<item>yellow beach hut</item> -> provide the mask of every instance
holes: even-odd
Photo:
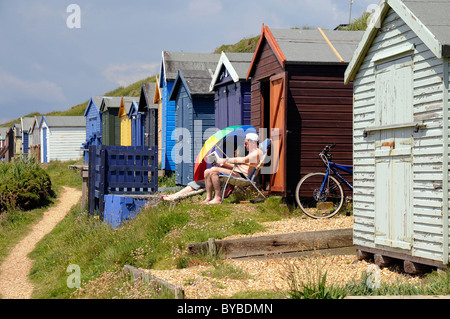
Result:
[[[122,97],[121,100],[121,104],[120,104],[118,116],[120,120],[121,134],[120,145],[123,146],[131,146],[131,121],[128,115],[130,109],[133,101],[138,101],[139,97]]]

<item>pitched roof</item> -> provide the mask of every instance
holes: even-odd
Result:
[[[126,116],[128,115],[131,108],[131,106],[133,102],[138,103],[135,101],[139,101],[139,97],[122,97],[120,101],[120,104],[118,117]]]
[[[446,0],[381,0],[378,5],[378,10],[375,14],[373,23],[368,26],[359,45],[354,54],[345,73],[345,84],[353,80],[360,65],[379,30],[379,26],[390,9],[394,10],[402,19],[430,50],[434,53],[437,58],[450,57],[450,21],[447,16],[450,11],[450,1]]]
[[[327,38],[345,62],[349,62],[364,32],[360,31],[351,31],[323,30],[323,34],[318,30],[282,29],[273,29],[272,33],[281,50],[286,58],[286,63],[341,63],[338,56],[327,42]],[[323,35],[324,33],[326,38]]]
[[[114,97],[104,96],[100,107],[100,111],[103,112],[107,110],[109,108],[120,108],[122,98],[121,96],[117,97]],[[130,105],[132,100],[139,100],[139,97],[123,97],[125,102],[129,101]]]
[[[442,54],[446,56],[450,56],[450,22],[449,18],[450,8],[450,1],[446,0],[401,0],[411,12],[425,25],[441,44],[444,48]]]
[[[86,125],[86,120],[84,116],[43,116],[41,120],[46,122],[48,127],[85,127]]]
[[[140,97],[138,101],[139,101],[139,107],[138,111],[140,112],[144,112],[146,107],[147,108],[149,109],[156,108],[157,110],[158,106],[154,104],[155,92],[157,84],[153,82],[145,82],[147,83],[142,83]]]
[[[214,86],[217,82],[221,71],[223,66],[225,66],[233,79],[233,81],[237,82],[243,79],[245,79],[253,57],[253,53],[226,53],[222,52],[218,63],[217,64],[214,75],[209,87],[210,91],[214,90]]]
[[[93,96],[89,101],[84,113],[85,118],[86,117],[91,106],[94,105],[96,106],[99,111],[101,106],[102,101],[102,97],[100,96]]]
[[[185,71],[180,71],[175,82],[169,98],[169,100],[175,100],[177,92],[182,82],[183,83],[191,97],[201,96],[205,96],[214,95],[214,92],[209,91],[209,86],[212,78],[210,72],[206,70],[183,70]]]
[[[38,116],[34,116],[34,120],[32,125],[31,130],[34,130],[37,125],[37,128],[39,128],[41,122],[42,116],[40,115]]]
[[[22,131],[28,132],[31,128],[34,122],[34,117],[22,117],[21,119]]]
[[[4,140],[6,137],[6,135],[7,131],[11,128],[5,127],[0,127],[0,139]]]
[[[247,78],[251,77],[255,62],[260,53],[263,41],[267,41],[278,60],[283,67],[287,64],[337,64],[349,62],[364,33],[363,31],[349,31],[327,30],[318,29],[314,30],[288,29],[278,29],[270,30],[268,26],[263,25],[262,32],[260,39],[254,54],[252,62],[247,74]]]
[[[211,77],[213,73],[219,60],[220,56],[219,54],[198,53],[176,52],[163,51],[162,53],[161,76],[160,81],[169,80],[175,80],[178,75],[178,70],[184,71],[187,70],[202,70],[206,69],[210,70]]]

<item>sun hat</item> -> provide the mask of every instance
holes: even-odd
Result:
[[[257,142],[258,142],[259,139],[257,134],[255,133],[248,133],[245,138],[249,140],[251,140]]]

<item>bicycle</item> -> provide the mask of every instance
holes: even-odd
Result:
[[[335,143],[330,146],[325,146],[319,157],[324,163],[326,167],[326,172],[313,172],[306,175],[298,182],[295,193],[296,201],[302,211],[307,215],[313,218],[329,218],[337,214],[342,209],[344,202],[344,191],[341,184],[332,174],[336,175],[338,178],[353,190],[353,186],[343,177],[339,173],[337,170],[353,174],[353,166],[349,165],[343,165],[337,164],[332,161],[332,155],[328,152],[337,144]]]

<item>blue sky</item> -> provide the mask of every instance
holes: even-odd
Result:
[[[100,95],[121,86],[125,86],[157,73],[160,65],[162,51],[211,52],[222,44],[232,44],[245,37],[250,37],[260,34],[262,23],[272,28],[286,28],[308,26],[332,29],[336,26],[349,20],[350,0],[172,0],[168,1],[142,0],[69,0],[0,0],[0,124],[36,111],[43,113],[59,110],[68,110],[71,106],[87,101],[91,96]],[[358,17],[372,4],[378,0],[354,0],[352,7],[352,18]],[[76,11],[66,9],[70,4],[77,4],[80,10],[79,28],[68,28],[67,21]]]

